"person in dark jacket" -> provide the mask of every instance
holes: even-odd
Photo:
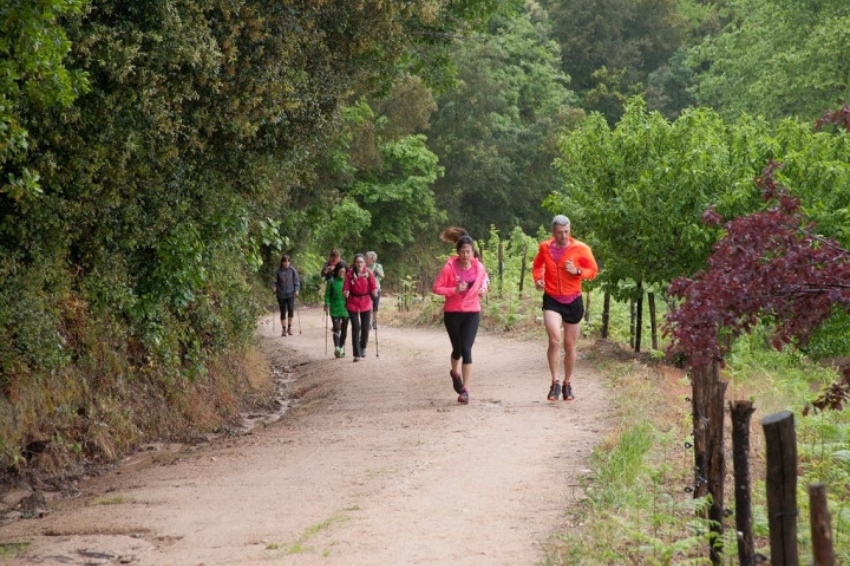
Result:
[[[293,334],[291,326],[295,310],[295,297],[297,297],[300,291],[300,278],[296,270],[291,266],[291,259],[289,255],[283,255],[280,261],[280,265],[275,274],[272,289],[276,296],[280,309],[280,316],[282,331],[282,336],[291,335]]]
[[[320,274],[324,279],[326,281],[330,279],[333,275],[335,266],[341,261],[341,251],[337,248],[332,248],[329,253],[328,260],[323,265],[321,269]]]

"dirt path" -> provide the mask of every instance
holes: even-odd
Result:
[[[268,318],[260,327],[260,340],[276,365],[301,359],[292,387],[300,398],[285,417],[246,436],[235,436],[179,453],[162,452],[152,467],[126,467],[84,484],[79,498],[55,502],[46,518],[17,521],[0,528],[0,542],[32,542],[26,553],[6,564],[261,565],[533,565],[544,560],[549,539],[563,525],[565,508],[582,495],[577,480],[593,447],[608,425],[608,409],[600,377],[580,359],[574,382],[576,402],[546,402],[547,374],[543,341],[521,342],[480,333],[474,349],[475,367],[469,406],[458,406],[448,375],[449,342],[442,329],[379,328],[379,358],[372,339],[366,361],[326,358],[324,321],[320,309],[301,309],[302,333],[284,338],[276,337]]]

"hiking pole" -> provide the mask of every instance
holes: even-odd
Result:
[[[328,339],[328,327],[327,323],[328,317],[328,313],[326,312],[324,313],[325,327],[325,357],[327,357]]]
[[[375,335],[376,356],[377,357],[379,357],[379,350],[378,331],[378,327],[377,322],[376,320],[374,325]]]
[[[299,335],[302,334],[301,323],[300,313],[300,309],[297,309],[298,325],[299,331]]]

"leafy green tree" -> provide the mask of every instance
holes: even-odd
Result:
[[[85,74],[65,66],[65,59],[71,47],[64,30],[57,20],[64,15],[79,14],[85,0],[20,0],[1,3],[0,8],[0,195],[5,194],[16,200],[26,196],[32,197],[40,193],[37,171],[26,164],[27,154],[30,142],[25,120],[27,109],[43,110],[55,106],[67,106],[88,87]]]
[[[556,44],[549,38],[547,14],[538,5],[528,2],[523,12],[512,18],[495,18],[488,33],[478,33],[455,45],[452,59],[458,70],[458,83],[456,88],[438,97],[438,111],[433,117],[428,144],[439,157],[447,173],[437,183],[435,189],[437,200],[447,211],[449,223],[462,225],[476,237],[482,237],[489,232],[491,224],[506,231],[518,224],[531,232],[536,228],[545,212],[540,205],[545,195],[557,187],[558,181],[550,165],[555,155],[558,136],[574,125],[582,114],[574,108],[574,97],[567,87],[568,79],[558,69],[559,54]]]
[[[582,107],[587,111],[600,111],[613,125],[619,119],[627,99],[644,91],[650,74],[666,65],[671,56],[684,44],[692,30],[703,25],[711,12],[696,8],[695,3],[673,0],[551,0],[544,3],[550,12],[553,23],[553,36],[558,42],[562,50],[561,70],[572,78],[572,85],[580,98]],[[672,108],[673,113],[682,108]]]
[[[812,121],[828,110],[850,100],[850,5],[842,0],[826,0],[815,2],[798,2],[790,0],[730,0],[727,4],[734,17],[721,34],[709,37],[691,51],[690,64],[697,74],[694,94],[698,103],[715,107],[726,119],[733,119],[743,113],[759,115],[771,120],[789,117]]]

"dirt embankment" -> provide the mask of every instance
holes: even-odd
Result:
[[[525,342],[480,333],[474,349],[474,373],[469,406],[458,405],[448,374],[449,342],[443,330],[381,327],[376,340],[374,334],[365,360],[354,365],[350,357],[334,359],[320,309],[301,309],[301,330],[291,337],[278,337],[269,318],[260,325],[259,339],[282,389],[296,399],[277,415],[249,415],[249,421],[264,422],[246,434],[235,434],[189,450],[165,447],[134,459],[118,470],[82,484],[77,498],[48,500],[44,518],[20,520],[0,527],[0,544],[23,543],[17,557],[4,558],[4,564],[265,565],[524,565],[537,564],[545,558],[551,536],[564,528],[564,511],[582,495],[578,477],[586,471],[588,457],[608,425],[608,407],[600,376],[580,359],[573,379],[576,401],[547,402],[548,378],[543,340]]]

